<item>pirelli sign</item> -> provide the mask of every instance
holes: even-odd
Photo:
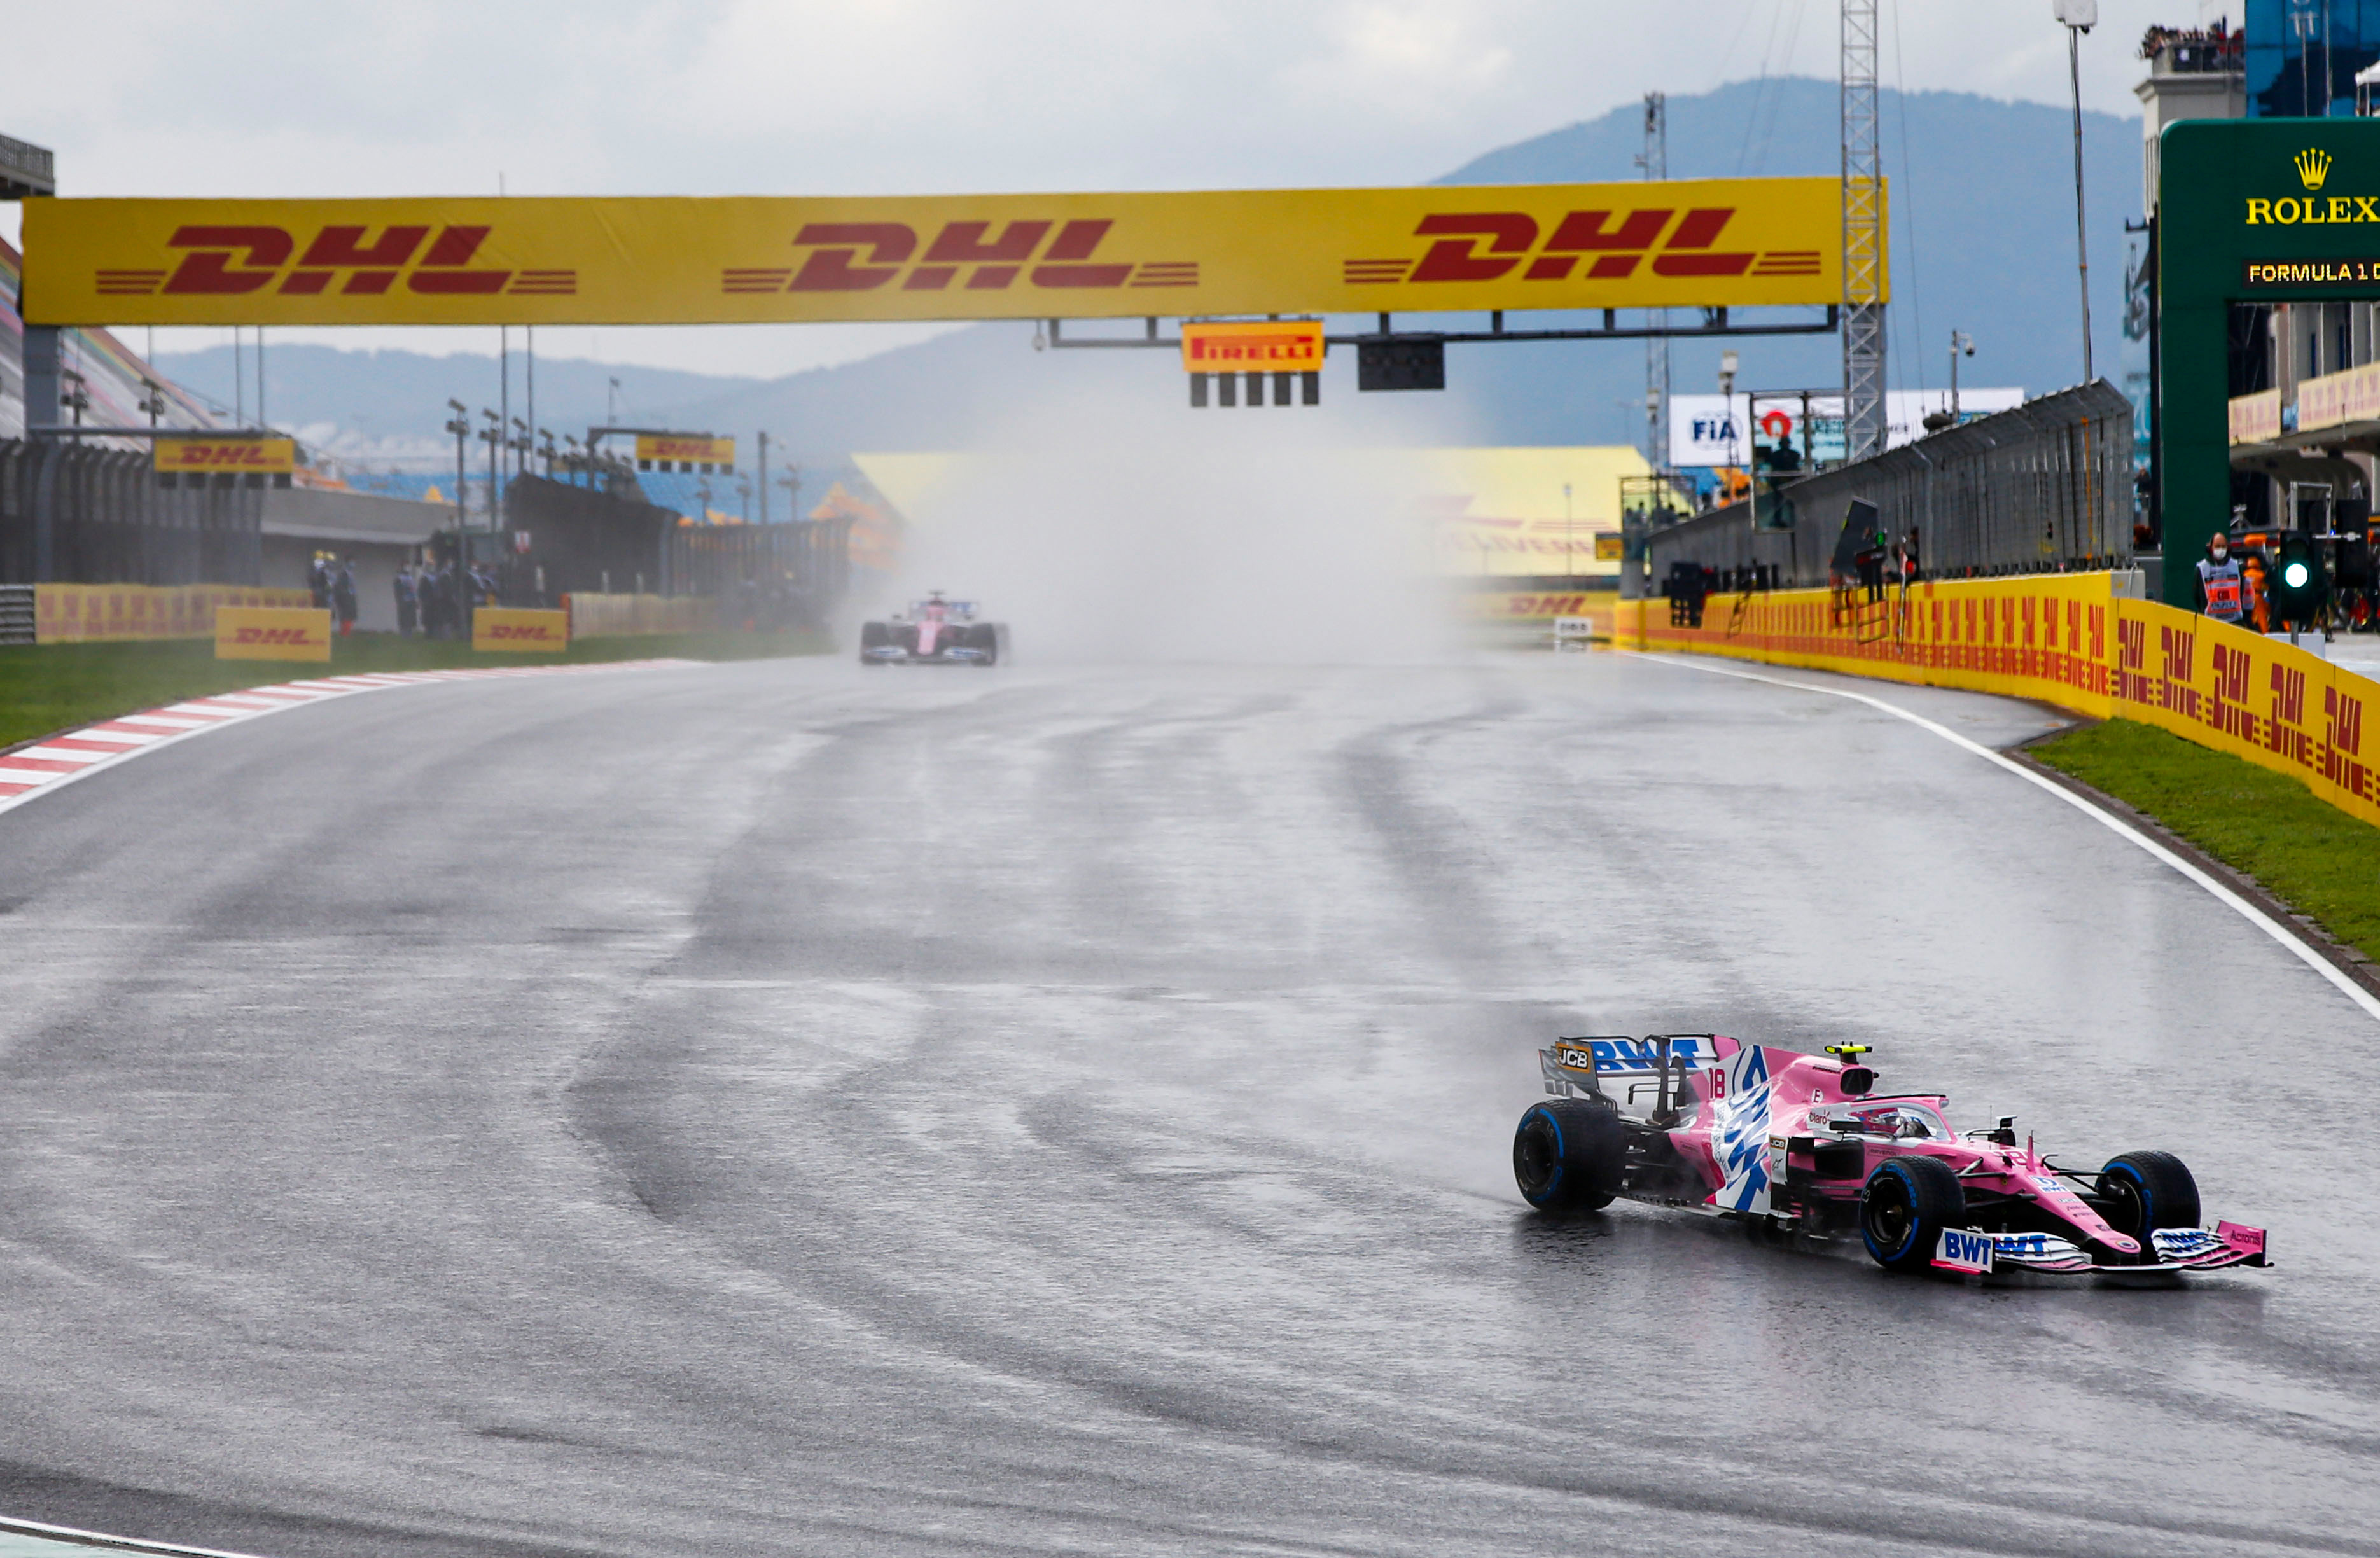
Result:
[[[1818,177],[1455,188],[884,198],[565,198],[283,201],[44,200],[24,206],[24,317],[40,324],[696,323],[1828,304],[1842,299],[1840,182]]]

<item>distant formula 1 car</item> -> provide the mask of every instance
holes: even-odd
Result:
[[[1008,629],[1005,624],[977,621],[975,603],[946,601],[941,591],[933,591],[926,601],[913,603],[905,615],[863,624],[859,658],[867,665],[939,663],[991,666],[1008,657]]]
[[[2056,1164],[2016,1138],[2011,1116],[1983,1131],[1953,1132],[1941,1095],[1876,1095],[1864,1045],[1830,1045],[1824,1058],[1713,1035],[1560,1039],[1539,1054],[1547,1091],[1556,1096],[1524,1114],[1512,1148],[1516,1181],[1529,1204],[1554,1212],[1600,1209],[1617,1197],[1738,1219],[1772,1234],[1828,1239],[1857,1233],[1872,1259],[1889,1270],[1985,1275],[2009,1271],[2140,1274],[2266,1264],[2265,1230],[2224,1222],[2204,1229],[2194,1178],[2169,1152],[2132,1150],[2111,1159],[2094,1175]]]

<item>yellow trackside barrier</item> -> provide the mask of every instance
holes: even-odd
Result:
[[[598,637],[658,635],[706,631],[713,626],[714,603],[709,597],[683,596],[666,597],[656,594],[572,592],[565,601],[571,640]]]
[[[311,603],[307,590],[214,585],[157,586],[46,583],[36,586],[36,640],[38,644],[204,639],[216,635],[216,613],[219,607],[306,607]]]
[[[2140,720],[2303,781],[2317,796],[2360,819],[2380,824],[2380,783],[2361,748],[2363,712],[2380,698],[2380,684],[2278,639],[2118,591],[2119,575],[2071,573],[1937,582],[1888,590],[1879,601],[1820,590],[1711,595],[1699,627],[1673,625],[1668,601],[1622,602],[1616,641],[1621,648],[1687,651],[2038,700],[2090,715]]]
[[[472,649],[477,651],[542,653],[557,653],[568,649],[570,639],[570,615],[566,611],[481,607],[473,611]]]
[[[222,607],[215,612],[215,657],[220,660],[275,660],[328,662],[331,658],[331,613],[326,609],[266,607]]]

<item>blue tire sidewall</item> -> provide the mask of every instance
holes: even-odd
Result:
[[[1541,1104],[1531,1110],[1524,1118],[1523,1127],[1525,1131],[1531,1121],[1541,1117],[1554,1133],[1556,1157],[1553,1173],[1541,1192],[1533,1196],[1524,1195],[1534,1205],[1542,1205],[1558,1195],[1566,1174],[1566,1147],[1560,1121],[1553,1111]]]
[[[1878,1249],[1864,1216],[1861,1219],[1863,1241],[1872,1257],[1880,1262],[1887,1263],[1906,1259],[1912,1246],[1923,1235],[1922,1220],[1917,1214],[1917,1190],[1906,1170],[1895,1163],[1888,1162],[1880,1166],[1876,1179],[1888,1174],[1900,1187],[1911,1211],[1909,1234],[1900,1247],[1889,1251]]]

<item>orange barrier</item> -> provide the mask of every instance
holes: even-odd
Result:
[[[36,642],[40,644],[213,638],[215,634],[215,613],[218,607],[308,607],[311,594],[304,589],[195,585],[160,587],[126,584],[43,584],[36,585]]]
[[[2302,780],[2319,797],[2360,819],[2380,825],[2380,781],[2361,750],[2362,712],[2380,698],[2380,684],[2285,641],[2127,594],[2131,575],[2073,573],[1925,583],[1871,601],[1863,591],[1793,590],[1708,597],[1700,627],[1673,625],[1666,600],[1622,603],[1616,643],[1626,649],[1690,651],[1886,679],[2034,699],[2097,717],[2131,718]]]

